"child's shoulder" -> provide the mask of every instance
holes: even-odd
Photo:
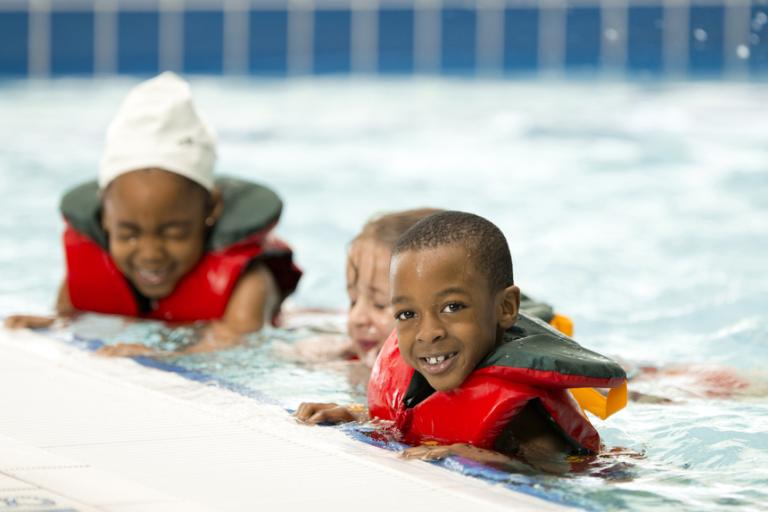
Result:
[[[270,188],[254,182],[234,177],[224,176],[216,178],[215,183],[222,196],[223,207],[222,214],[213,231],[211,243],[213,247],[223,247],[228,246],[248,236],[270,228],[278,221],[282,213],[283,203],[279,196]]]
[[[60,212],[68,224],[77,231],[84,234],[101,245],[106,246],[106,236],[101,226],[100,219],[101,200],[97,180],[91,180],[75,186],[65,192],[60,203]]]

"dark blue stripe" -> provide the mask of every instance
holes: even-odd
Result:
[[[749,54],[749,63],[751,72],[755,74],[764,74],[768,73],[768,6],[762,4],[758,5],[754,5],[751,10],[749,42],[748,44]]]
[[[539,9],[507,8],[504,14],[504,70],[509,71],[535,71],[538,66]]]
[[[588,7],[568,8],[566,15],[565,66],[570,70],[577,70],[581,71],[596,70],[600,64],[601,42],[602,34],[601,13],[599,8]]]
[[[627,66],[632,71],[660,73],[663,69],[663,20],[664,12],[662,6],[643,6],[641,7],[630,7],[628,14],[628,33]]]
[[[251,73],[268,75],[285,74],[287,70],[287,53],[288,15],[286,10],[269,10],[265,11],[255,10],[250,13],[249,68]]]
[[[252,398],[264,403],[279,405],[279,402],[266,394],[243,385],[232,382],[217,376],[208,374],[198,370],[189,369],[179,364],[160,360],[145,356],[139,356],[130,358],[143,366],[175,373],[187,379],[201,383],[214,384],[244,396]],[[76,335],[69,337],[65,336],[61,337],[49,329],[45,328],[36,330],[82,350],[94,352],[106,345],[102,340],[80,337]]]
[[[117,68],[119,73],[152,74],[159,72],[159,13],[152,11],[129,11],[118,13],[117,58]]]
[[[223,69],[224,38],[223,29],[224,16],[221,10],[210,10],[208,11],[188,11],[184,13],[184,51],[183,68],[186,73],[221,73]]]
[[[378,21],[378,70],[383,73],[411,73],[414,68],[414,11],[410,9],[383,9],[379,12]]]
[[[52,12],[50,20],[51,24],[50,40],[51,48],[51,74],[89,74],[94,72],[94,14],[90,11],[68,11],[66,12]]]
[[[5,11],[0,11],[0,75],[26,75],[28,71],[28,57],[29,17],[27,12]]]
[[[351,71],[351,14],[349,10],[319,10],[315,12],[314,37],[314,71],[319,74],[330,73],[341,73]]]
[[[465,73],[474,72],[476,63],[476,13],[475,9],[457,8],[444,8],[441,15],[442,27],[441,62],[442,71],[448,73]]]
[[[719,6],[699,6],[690,8],[689,43],[689,69],[693,74],[706,75],[721,74],[724,62],[723,45],[723,28],[724,8]]]

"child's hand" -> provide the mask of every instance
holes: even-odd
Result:
[[[231,348],[243,343],[242,333],[235,331],[225,323],[220,321],[214,321],[207,324],[203,330],[198,341],[193,344],[179,350],[179,353],[185,354],[206,353]]]
[[[508,461],[510,458],[500,453],[478,448],[472,445],[463,443],[457,443],[450,445],[423,445],[410,448],[403,451],[400,456],[405,459],[434,460],[439,460],[453,455],[483,462],[487,461],[491,459],[498,461]]]
[[[50,327],[55,321],[57,317],[47,316],[23,315],[13,315],[6,317],[4,323],[4,327],[11,329],[18,329],[25,328],[34,329]]]
[[[531,473],[531,468],[522,462],[495,451],[478,448],[470,444],[458,443],[450,445],[425,445],[409,448],[400,453],[400,457],[404,459],[415,459],[428,461],[444,459],[449,456],[458,456],[511,472]]]
[[[99,348],[96,352],[97,355],[108,357],[133,357],[157,355],[156,350],[140,343],[121,343],[114,345],[106,345]]]
[[[350,422],[359,420],[349,408],[332,403],[302,403],[297,410],[294,415],[298,421],[308,424],[313,425],[321,423],[329,423],[333,424]]]

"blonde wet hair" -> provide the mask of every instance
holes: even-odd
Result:
[[[359,276],[359,270],[354,264],[351,256],[356,243],[362,241],[371,241],[391,252],[399,238],[410,228],[424,218],[445,210],[433,208],[419,208],[408,210],[378,214],[368,220],[359,233],[350,243],[347,260],[348,269],[351,269],[351,278],[349,282],[355,283]]]
[[[376,241],[391,250],[394,246],[396,242],[408,229],[421,220],[430,215],[444,211],[445,210],[434,208],[419,208],[376,215],[369,219],[363,227],[360,233],[353,239],[351,243],[364,239]]]

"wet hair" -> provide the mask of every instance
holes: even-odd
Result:
[[[514,284],[512,259],[506,238],[497,226],[480,216],[458,211],[443,211],[426,217],[414,225],[399,238],[393,248],[393,255],[410,251],[417,251],[451,245],[458,245],[465,248],[477,270],[486,276],[494,292]]]
[[[428,216],[445,210],[433,208],[419,208],[382,214],[373,217],[366,222],[361,231],[352,241],[351,244],[363,240],[370,240],[376,242],[391,251],[399,237],[418,222]],[[354,277],[352,280],[353,283],[357,281],[359,270],[348,258],[348,264],[352,269]]]
[[[365,239],[373,240],[380,243],[391,250],[399,238],[409,229],[415,224],[426,217],[445,210],[433,208],[419,208],[383,214],[372,217],[364,226],[359,234],[353,239],[352,243],[358,240]]]

